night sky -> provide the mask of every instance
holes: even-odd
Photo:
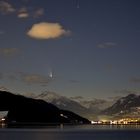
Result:
[[[83,96],[87,98],[106,98],[120,96],[124,96],[130,93],[140,93],[140,11],[140,0],[2,0],[0,3],[0,89],[7,90],[16,93],[32,93],[39,94],[44,91],[52,91],[65,96]]]

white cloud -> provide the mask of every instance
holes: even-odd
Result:
[[[4,15],[11,14],[9,13],[13,13],[19,18],[29,18],[29,17],[33,18],[37,18],[43,15],[44,15],[44,8],[29,8],[31,7],[21,5],[21,8],[14,7],[13,4],[12,4],[9,2],[2,0],[4,1],[0,1],[0,13]]]
[[[20,13],[16,16],[18,16],[18,18],[28,18],[29,16],[29,14],[27,13]]]
[[[38,10],[34,9],[31,10],[27,7],[23,7],[19,9],[17,13],[17,17],[20,18],[28,18],[29,17],[34,18],[38,18],[44,14],[44,9],[42,8],[36,9]]]
[[[5,1],[0,1],[0,11],[2,14],[6,14],[15,12],[16,10],[11,4]]]
[[[31,28],[27,33],[27,35],[33,38],[38,39],[52,39],[60,37],[67,34],[68,33],[69,33],[68,31],[64,30],[62,26],[58,23],[50,23],[46,22],[42,22],[40,23],[34,24]]]
[[[28,11],[26,7],[23,7],[19,9],[18,13],[17,17],[18,15],[18,18],[28,18],[29,16],[29,15]]]

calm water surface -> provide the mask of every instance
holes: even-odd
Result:
[[[70,126],[66,126],[61,125],[61,126],[56,127],[52,127],[32,128],[1,128],[0,131],[0,140],[140,140],[140,125],[90,125]]]

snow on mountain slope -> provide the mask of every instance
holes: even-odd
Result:
[[[88,118],[90,117],[91,118],[97,116],[98,113],[102,110],[112,105],[113,104],[112,102],[100,99],[96,99],[88,100],[80,96],[74,97],[69,98],[65,96],[62,96],[56,93],[48,91],[45,91],[38,95],[29,94],[29,96],[31,96],[33,98],[45,100],[45,101],[53,104],[62,109],[69,110],[79,114],[80,115],[81,115]],[[28,94],[25,95],[28,96]]]
[[[111,115],[117,114],[120,115],[124,115],[133,114],[134,112],[137,113],[135,112],[140,110],[138,109],[140,106],[140,96],[138,95],[132,94],[130,94],[126,96],[121,98],[122,99],[117,100],[117,102],[110,107],[103,111],[104,114]]]

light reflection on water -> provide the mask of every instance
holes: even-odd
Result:
[[[71,125],[72,126],[59,125],[61,126],[57,126],[34,128],[1,128],[0,131],[0,140],[132,140],[132,139],[136,140],[140,140],[140,125],[75,125],[77,126]]]
[[[42,130],[42,129],[47,131],[48,130],[65,130],[63,131],[68,130],[70,131],[75,130],[73,131],[78,130],[127,130],[125,129],[129,130],[127,129],[134,130],[140,130],[140,124],[124,125],[62,125],[64,124],[56,125],[35,125],[33,126],[27,125],[23,126],[25,125],[19,126],[21,125],[16,126],[8,127],[4,124],[1,124],[0,126],[0,130],[4,129],[7,130],[17,130],[14,128],[20,129],[18,128],[22,129],[26,129],[33,130],[31,129],[36,130],[34,129],[38,130]],[[12,129],[9,129],[10,128]]]

